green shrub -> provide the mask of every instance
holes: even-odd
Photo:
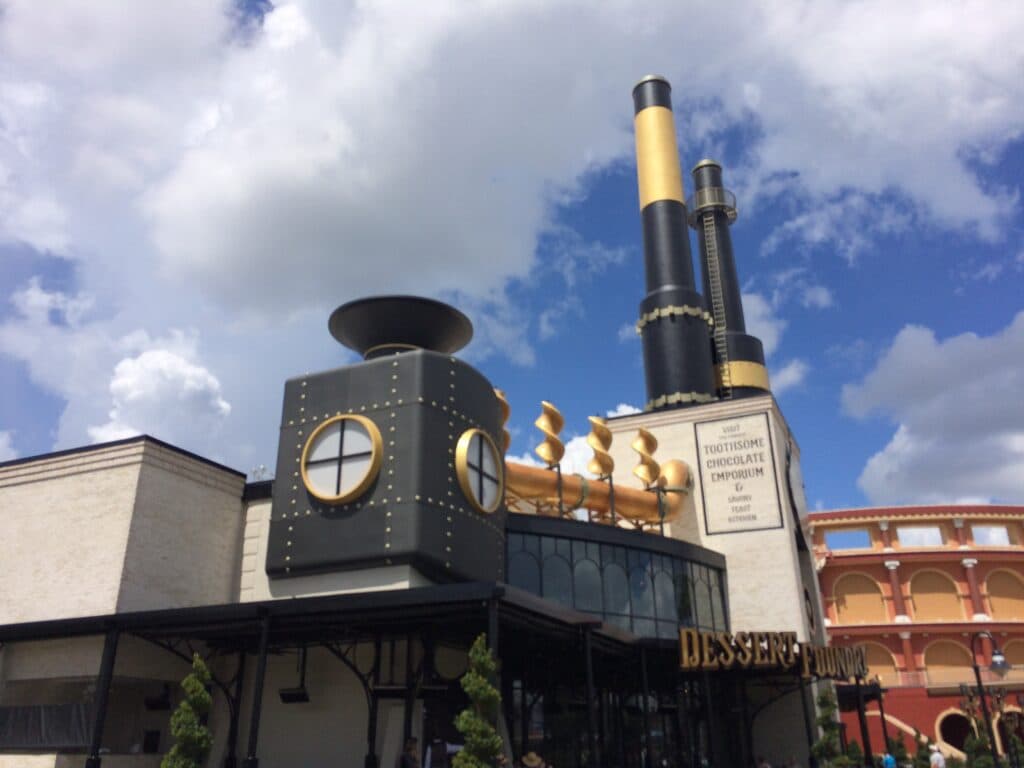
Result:
[[[211,678],[206,664],[198,654],[194,654],[191,673],[182,680],[181,686],[185,692],[185,697],[171,717],[170,727],[171,733],[176,742],[162,760],[160,768],[202,768],[212,746],[212,735],[203,720],[210,710],[212,698],[207,688]]]
[[[460,682],[470,701],[470,705],[455,718],[455,727],[465,738],[465,747],[455,755],[452,768],[494,768],[502,751],[503,743],[496,729],[498,710],[501,699],[498,691],[490,682],[497,668],[487,644],[486,635],[481,634],[474,642],[469,652],[469,667]]]

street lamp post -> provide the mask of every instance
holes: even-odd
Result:
[[[982,712],[985,722],[990,749],[994,765],[998,766],[999,762],[992,720],[987,701],[982,681],[980,668],[977,659],[976,641],[982,637],[986,637],[992,642],[992,658],[989,669],[999,675],[1004,675],[1007,669],[1007,664],[1004,654],[1000,651],[992,634],[987,631],[973,633],[971,640],[972,664],[978,689]]]

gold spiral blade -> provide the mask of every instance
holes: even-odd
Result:
[[[614,469],[614,461],[608,452],[612,442],[612,435],[603,418],[592,416],[587,418],[591,425],[591,430],[587,437],[587,444],[593,451],[593,456],[587,464],[587,470],[591,473],[602,478],[610,476]]]
[[[658,442],[654,435],[641,427],[631,443],[631,447],[638,455],[638,464],[633,470],[633,474],[643,482],[646,488],[656,484],[659,480],[661,472],[659,463],[653,459],[653,453],[657,450]]]
[[[494,388],[494,393],[498,401],[502,418],[501,422],[502,438],[502,454],[507,453],[510,446],[511,436],[506,426],[509,419],[511,410],[505,394],[502,389]]]
[[[543,400],[541,404],[542,410],[541,414],[534,423],[544,436],[544,440],[535,448],[536,455],[550,467],[558,464],[565,452],[564,446],[559,438],[559,434],[564,424],[564,418],[555,406],[549,402]]]

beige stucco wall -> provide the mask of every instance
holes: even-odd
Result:
[[[237,596],[244,477],[146,439],[95,448],[0,467],[0,508],[3,512],[3,530],[0,539],[0,581],[4,586],[0,603],[0,624],[107,614],[116,612],[229,602]]]
[[[77,679],[92,680],[98,675],[104,641],[100,635],[6,644],[3,649],[4,660],[3,675],[0,682],[53,679],[73,680]],[[124,635],[119,639],[114,673],[117,678],[145,680],[159,680],[177,683],[189,672],[188,666],[178,657],[161,648],[135,637]]]
[[[123,568],[117,610],[127,611],[234,602],[237,596],[243,522],[242,496],[245,477],[224,471],[154,443],[147,443],[138,484]]]
[[[614,436],[611,453],[616,462],[615,481],[620,485],[639,488],[641,483],[630,473],[638,461],[629,444],[639,427],[647,428],[659,442],[654,458],[660,462],[679,458],[689,465],[694,475],[694,487],[680,518],[666,527],[666,535],[696,543],[726,555],[731,626],[735,630],[796,631],[801,640],[809,639],[811,632],[805,617],[803,591],[806,586],[816,602],[818,591],[817,580],[813,578],[805,585],[807,568],[801,568],[796,539],[797,514],[792,511],[786,484],[786,447],[791,439],[784,420],[770,395],[653,413],[643,413],[611,420],[609,426]],[[709,535],[705,527],[701,481],[697,468],[696,423],[753,415],[767,414],[776,474],[775,489],[781,509],[782,528]],[[793,461],[799,461],[799,452],[793,442]]]
[[[271,500],[261,500],[250,504],[246,510],[242,548],[239,601],[244,602],[293,597],[404,589],[432,585],[431,581],[410,566],[400,565],[285,578],[270,579],[265,571],[266,556],[269,537]]]
[[[0,583],[4,584],[0,604],[0,624],[113,613],[116,609],[138,478],[141,467],[143,446],[141,442],[51,457],[0,468],[0,508],[3,512],[3,530],[0,539]]]
[[[351,671],[324,649],[318,648],[308,652],[306,684],[310,699],[308,703],[282,704],[279,697],[280,688],[296,686],[298,681],[297,656],[295,651],[268,657],[258,744],[258,755],[261,768],[290,768],[297,765],[306,768],[362,768],[365,754],[368,711],[362,687]],[[247,730],[252,704],[253,659],[249,659],[250,667],[241,708],[243,715],[239,735],[238,757],[244,757],[248,736]],[[222,719],[210,723],[216,734],[227,731],[226,710],[217,712]],[[218,739],[216,758],[209,761],[208,765],[219,765],[223,759],[224,742]],[[381,761],[381,765],[394,765],[395,751],[390,763]]]

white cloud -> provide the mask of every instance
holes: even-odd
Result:
[[[987,262],[979,268],[976,274],[976,279],[991,282],[997,279],[1004,269],[1004,265],[997,262]]]
[[[833,297],[831,291],[826,287],[822,285],[810,285],[803,288],[802,303],[805,307],[824,309],[833,305]]]
[[[802,384],[810,370],[810,365],[800,359],[793,359],[778,369],[772,371],[770,376],[771,390],[777,396]]]
[[[872,371],[861,382],[843,387],[843,409],[860,419],[878,413],[898,425],[888,444],[869,459],[857,482],[873,503],[942,503],[983,500],[1017,503],[1024,501],[1024,408],[1019,395],[1024,389],[1024,311],[1003,330],[986,338],[969,332],[940,341],[928,327],[908,326],[901,330]]]
[[[641,409],[626,403],[619,403],[615,408],[607,411],[606,416],[610,418],[620,416],[630,415],[640,413]]]
[[[698,26],[688,4],[656,3],[639,16],[629,5],[515,2],[472,4],[291,2],[241,30],[234,3],[190,0],[172,4],[10,0],[0,18],[0,242],[17,241],[76,260],[77,293],[96,297],[78,323],[57,324],[21,315],[0,326],[0,349],[28,364],[34,382],[67,399],[58,441],[73,445],[106,420],[114,367],[146,350],[122,348],[120,340],[142,327],[156,340],[175,328],[202,328],[204,360],[184,359],[214,372],[235,409],[254,407],[227,450],[274,439],[270,421],[286,374],[338,361],[321,339],[323,314],[339,301],[381,291],[457,296],[462,306],[479,307],[474,355],[501,353],[525,365],[533,360],[534,311],[508,299],[508,284],[529,285],[539,274],[535,247],[547,233],[560,232],[557,205],[585,196],[592,178],[632,159],[630,85],[647,70],[662,71],[672,79],[686,159],[725,145],[724,134],[735,127],[755,128],[731,180],[747,209],[784,196],[794,221],[777,239],[832,243],[853,259],[862,225],[893,229],[920,215],[944,228],[1000,233],[1013,194],[980,183],[970,166],[998,157],[1024,121],[1024,85],[1019,78],[1024,9],[1007,3],[996,13],[913,1],[895,8],[879,0],[850,5],[834,0],[791,8],[723,2],[702,9]],[[746,306],[751,329],[772,353],[785,325],[770,305]],[[716,76],[694,79],[680,48]]]
[[[636,331],[636,326],[635,322],[622,324],[617,332],[617,337],[619,341],[624,343],[637,340],[640,338]]]
[[[777,314],[776,307],[761,295],[756,293],[743,293],[742,298],[746,328],[748,333],[760,339],[762,343],[766,357],[771,356],[778,347],[782,335],[787,325],[786,321]]]
[[[876,236],[905,231],[913,221],[910,213],[902,210],[882,196],[845,191],[812,203],[808,200],[809,209],[792,216],[782,224],[776,227],[761,244],[761,255],[771,255],[787,244],[795,244],[797,248],[806,251],[827,247],[835,249],[849,265],[855,264],[860,256],[871,248]]]
[[[174,442],[195,431],[206,433],[218,429],[232,409],[222,396],[220,382],[205,368],[190,361],[183,355],[167,349],[149,349],[134,357],[122,359],[115,367],[109,388],[113,404],[107,424],[89,427],[88,432],[95,443],[113,440],[144,432]]]
[[[0,351],[25,363],[33,380],[69,401],[61,426],[72,433],[58,434],[57,446],[78,445],[87,437],[94,441],[107,441],[143,432],[187,447],[214,437],[230,412],[217,378],[198,361],[198,334],[172,331],[166,336],[153,338],[142,328],[119,334],[111,323],[90,318],[95,298],[81,294],[72,295],[45,289],[36,277],[11,297],[15,315],[0,325]]]
[[[18,458],[19,454],[13,445],[13,433],[10,431],[0,431],[0,462],[9,461]]]

